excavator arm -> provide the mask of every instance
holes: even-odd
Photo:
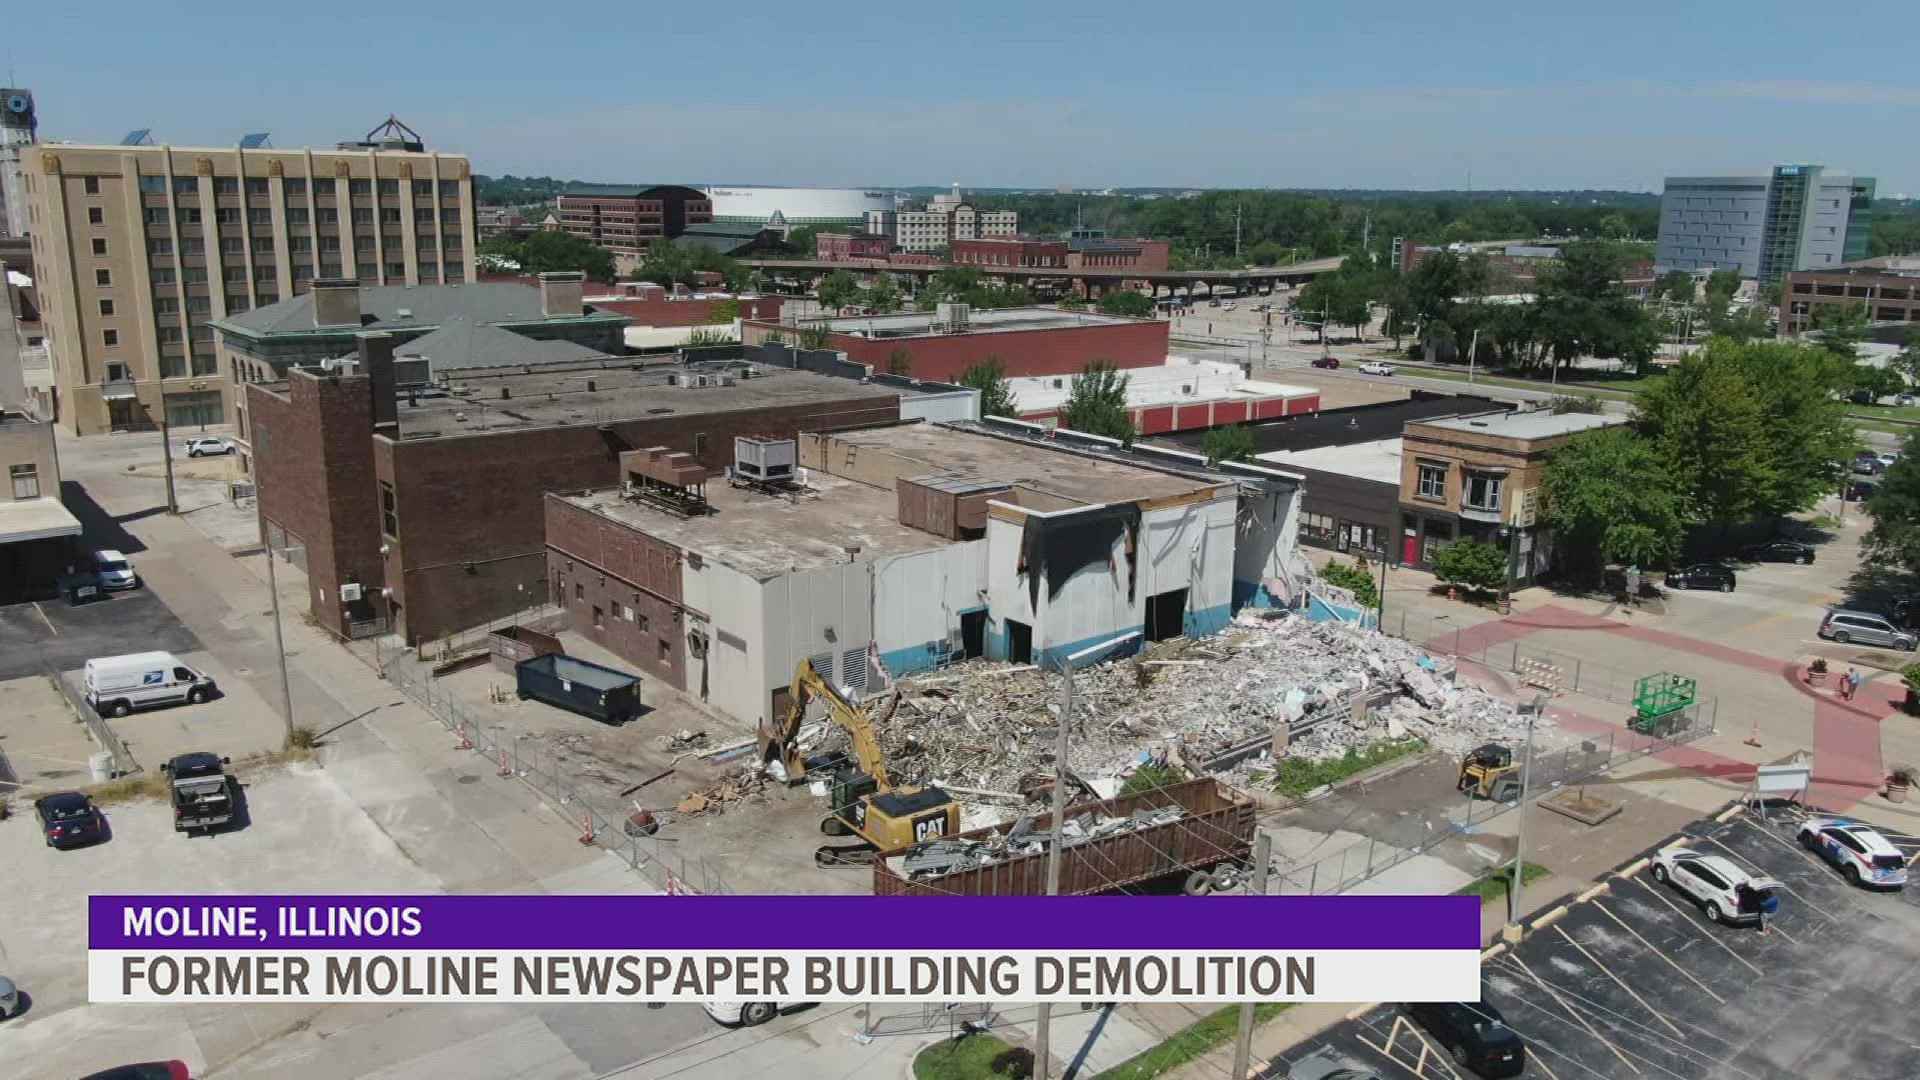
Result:
[[[832,721],[848,732],[856,761],[862,771],[872,776],[882,791],[891,786],[875,733],[875,718],[866,707],[847,701],[816,670],[809,659],[803,659],[796,667],[789,691],[789,703],[784,715],[762,723],[759,732],[759,758],[764,764],[778,759],[785,767],[789,779],[797,781],[806,773],[806,762],[796,742],[809,705],[816,697],[825,704]],[[893,690],[882,706],[878,721],[884,723],[898,706],[898,690]]]

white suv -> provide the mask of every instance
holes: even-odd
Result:
[[[1380,361],[1369,361],[1358,365],[1358,371],[1363,374],[1381,376],[1392,376],[1396,371],[1391,364]]]
[[[1837,818],[1814,818],[1802,825],[1797,836],[1803,845],[1839,868],[1852,884],[1899,888],[1908,881],[1908,863],[1902,851],[1869,826],[1847,819]]]
[[[1653,857],[1651,871],[1655,879],[1672,885],[1701,904],[1708,918],[1719,923],[1740,924],[1757,922],[1763,913],[1773,913],[1779,905],[1776,891],[1784,887],[1779,881],[1750,874],[1725,857],[1703,854],[1678,844],[1663,849]]]
[[[185,453],[190,457],[196,457],[204,455],[223,455],[233,453],[236,449],[232,440],[224,436],[214,436],[189,439],[184,444]]]

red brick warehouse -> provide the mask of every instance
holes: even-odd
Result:
[[[1169,323],[1038,307],[966,311],[964,328],[943,324],[939,312],[910,312],[809,321],[808,326],[824,326],[828,332],[826,347],[846,353],[850,360],[888,372],[896,350],[905,350],[912,376],[927,380],[952,380],[967,368],[992,357],[999,359],[1008,377],[1077,374],[1095,360],[1123,369],[1164,366],[1169,353]],[[796,328],[765,321],[743,322],[743,342],[753,345],[776,333],[791,340]]]

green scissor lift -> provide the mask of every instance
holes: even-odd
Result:
[[[1668,735],[1686,724],[1688,711],[1696,701],[1697,683],[1694,678],[1664,672],[1646,676],[1636,681],[1633,700],[1636,712],[1629,724],[1641,734],[1660,736]]]

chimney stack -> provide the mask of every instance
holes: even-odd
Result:
[[[311,291],[313,298],[314,321],[315,327],[361,326],[360,285],[355,278],[317,278],[312,280]]]
[[[584,273],[579,271],[543,272],[539,274],[542,313],[546,317],[577,317],[583,314],[583,291]]]
[[[357,334],[358,372],[368,377],[371,400],[371,416],[375,432],[392,435],[397,433],[397,396],[394,366],[394,354],[397,344],[392,334],[384,331],[370,331]]]

